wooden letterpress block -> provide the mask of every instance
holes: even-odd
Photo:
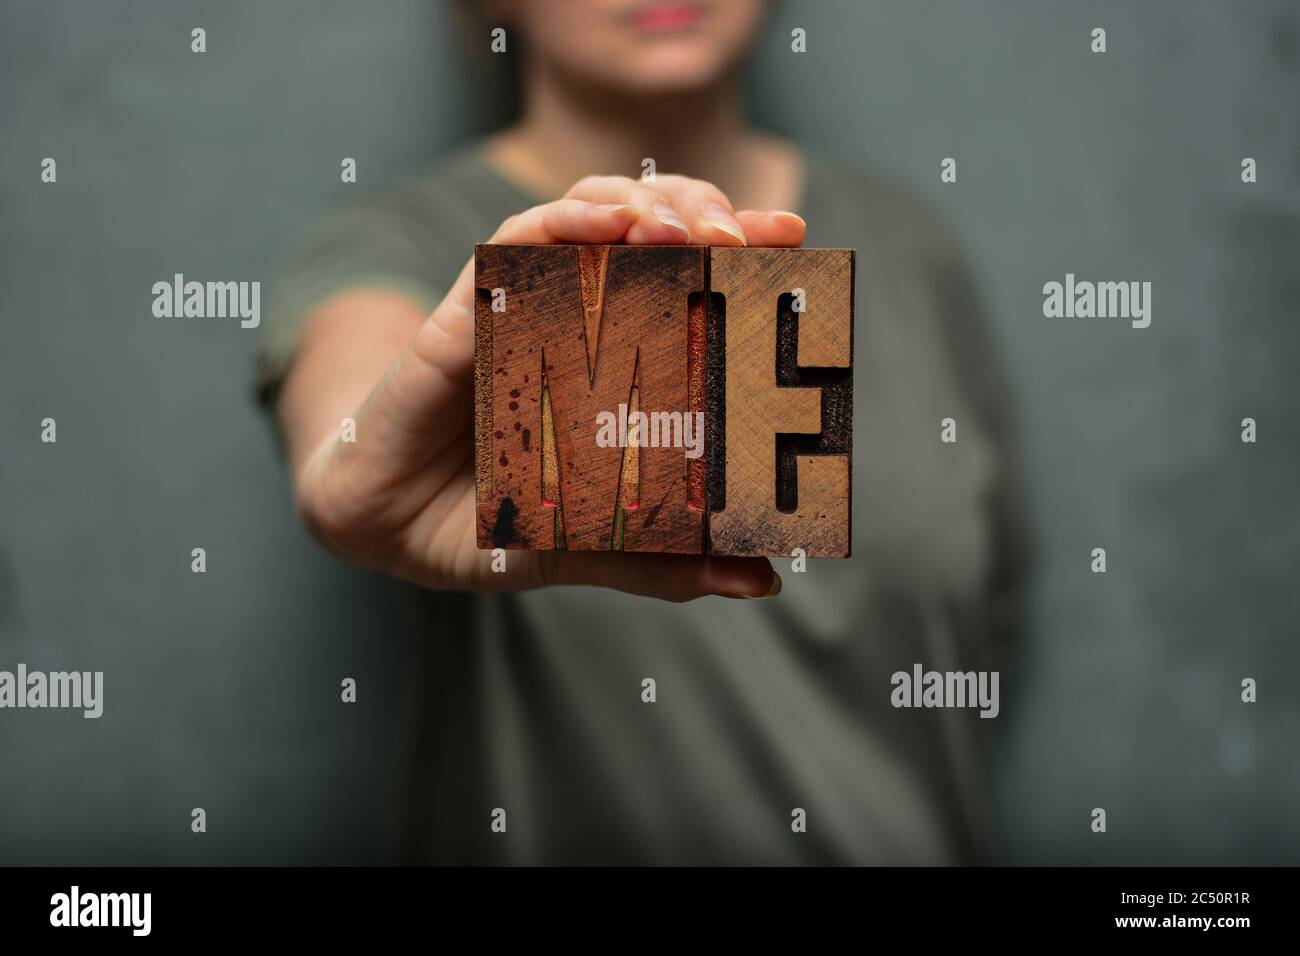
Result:
[[[847,557],[850,543],[851,370],[853,251],[622,246],[481,246],[476,247],[475,433],[479,547],[552,548],[785,556],[802,547],[808,556]]]
[[[675,416],[680,429],[693,412],[703,416],[705,250],[698,246],[476,246],[476,469],[479,547],[700,553],[703,548],[703,457],[696,464],[668,442],[647,447],[640,434],[628,441],[628,412]]]
[[[809,557],[848,557],[850,549],[852,418],[852,336],[854,257],[852,250],[715,248],[711,250],[710,372],[721,350],[725,375],[710,374],[708,549],[711,554],[789,556],[793,548],[803,548]]]

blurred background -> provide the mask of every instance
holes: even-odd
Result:
[[[373,863],[400,860],[422,695],[420,655],[440,634],[424,594],[333,562],[298,529],[271,432],[249,397],[251,333],[232,321],[161,322],[151,315],[151,284],[174,274],[267,280],[298,229],[352,187],[339,182],[339,159],[355,156],[361,184],[408,172],[501,118],[488,76],[445,5],[431,0],[8,2],[0,23],[0,668],[106,670],[108,709],[98,721],[74,711],[0,711],[0,863]],[[924,193],[958,230],[979,273],[1022,396],[1041,549],[1029,667],[999,767],[1005,863],[1300,863],[1300,587],[1300,406],[1294,386],[1300,347],[1300,6],[1290,0],[1111,2],[831,0],[775,4],[749,83],[762,122],[879,170]],[[1049,321],[1042,316],[1042,284],[1066,274],[1153,282],[1153,323]],[[1098,840],[1079,821],[1079,805],[1107,807],[1110,832]],[[199,805],[221,825],[216,839],[192,839],[188,812]],[[338,706],[341,677],[358,679],[358,704]],[[789,55],[792,27],[807,29],[808,54]],[[43,157],[58,159],[58,186],[40,183]],[[939,182],[941,158],[958,159],[958,183]],[[1108,574],[1089,572],[1092,548],[1107,548]],[[190,573],[190,550],[207,548],[207,575]],[[1088,52],[1094,26],[1107,28],[1108,53]],[[1241,678],[1259,681],[1258,703],[1240,703]],[[1242,445],[1240,420],[1257,419],[1259,443]],[[207,29],[207,55],[189,52],[193,27]],[[41,444],[40,421],[58,420],[58,444]],[[1242,184],[1241,159],[1257,160],[1259,182]]]

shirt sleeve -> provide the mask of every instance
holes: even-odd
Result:
[[[268,313],[261,324],[255,355],[254,390],[257,401],[267,412],[273,409],[282,384],[292,364],[306,320],[322,302],[341,291],[367,287],[397,291],[431,312],[442,296],[436,276],[445,274],[446,245],[429,223],[412,208],[413,199],[396,194],[383,194],[360,199],[330,210],[306,229],[271,283]]]

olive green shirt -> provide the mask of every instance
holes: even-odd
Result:
[[[414,796],[411,859],[436,862],[715,864],[888,863],[931,864],[986,860],[992,847],[990,744],[1008,716],[981,720],[976,709],[904,709],[891,706],[891,675],[920,663],[929,671],[1001,670],[1001,697],[1013,695],[1012,644],[1027,558],[1008,395],[970,280],[951,239],[925,207],[890,185],[813,158],[800,210],[809,225],[807,245],[857,249],[852,558],[808,561],[804,574],[777,560],[785,588],[776,599],[748,602],[709,597],[679,606],[592,588],[564,587],[513,595],[445,595],[447,614],[429,622],[435,660]],[[335,291],[365,285],[398,289],[431,311],[469,257],[506,217],[538,203],[467,148],[418,177],[344,204],[310,229],[274,286],[259,357],[259,392],[269,406],[290,364],[300,326],[312,308]],[[941,442],[941,420],[955,420],[957,441]],[[490,828],[496,809],[505,810],[505,833]],[[647,677],[655,681],[655,702],[642,700]]]

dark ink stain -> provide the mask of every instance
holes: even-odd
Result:
[[[499,463],[502,467],[506,467],[508,464],[508,459],[504,451],[500,455]]]
[[[515,519],[519,512],[511,498],[507,497],[502,499],[499,505],[492,534],[493,544],[498,547],[504,547],[516,540]]]
[[[516,399],[520,397],[520,391],[517,389],[511,389],[509,393],[510,397]]]
[[[513,430],[520,431],[521,427],[522,427],[520,422],[516,421],[513,426]]]
[[[531,444],[531,433],[529,429],[523,429],[522,434],[522,445],[525,452],[529,452]]]
[[[647,529],[653,526],[663,506],[664,502],[662,500],[644,512],[645,516],[643,526]]]
[[[504,433],[500,430],[494,431],[494,437],[497,439],[501,439],[504,437]]]
[[[517,401],[512,401],[508,403],[508,407],[510,411],[517,411],[519,406]]]

